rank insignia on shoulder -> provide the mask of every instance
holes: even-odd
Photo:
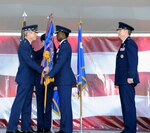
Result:
[[[121,53],[120,58],[124,58],[124,55],[122,54]]]

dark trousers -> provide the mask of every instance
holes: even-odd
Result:
[[[19,86],[18,84],[17,90],[17,94],[13,103],[11,110],[11,112],[7,128],[7,130],[12,131],[16,131],[17,129],[17,125],[21,114],[21,130],[23,131],[27,131],[31,130],[31,109],[32,97],[33,89],[33,85],[24,84],[20,84]]]
[[[119,88],[120,97],[122,109],[124,124],[125,126],[124,133],[136,133],[136,126],[137,122],[136,118],[136,114],[135,99],[135,89],[133,85],[127,84],[123,84],[125,85],[120,85]]]
[[[73,123],[72,108],[71,100],[72,92],[72,86],[58,86],[58,90],[60,101],[60,109],[61,115],[60,126],[60,130],[64,131],[66,133],[72,133],[73,129]]]
[[[51,108],[52,104],[53,92],[54,92],[53,89],[54,88],[53,85],[49,85],[47,91],[47,96],[46,109],[44,114],[44,102],[45,88],[44,88],[37,86],[36,87],[36,93],[37,109],[37,128],[40,129],[51,129],[52,115],[52,106]]]

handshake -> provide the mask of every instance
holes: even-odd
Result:
[[[47,75],[50,71],[50,69],[47,65],[43,70],[44,73],[45,71]]]
[[[50,72],[50,68],[47,66],[43,69],[42,74],[43,79],[44,78],[48,77],[48,73]]]
[[[54,82],[54,78],[49,77],[48,74],[50,72],[50,68],[48,66],[44,68],[42,73],[42,77],[46,78],[45,79],[44,84],[46,87],[49,83]],[[43,73],[46,72],[46,74]]]

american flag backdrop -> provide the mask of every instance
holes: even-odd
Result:
[[[99,130],[97,129],[120,130],[123,128],[123,122],[122,117],[121,108],[118,90],[114,88],[114,83],[115,63],[116,55],[120,45],[120,40],[116,36],[112,37],[94,36],[83,36],[82,40],[84,49],[85,71],[86,69],[87,87],[83,91],[83,113],[83,129],[92,129]],[[20,38],[19,36],[7,35],[1,35],[0,38],[0,127],[6,127],[9,118],[11,106],[15,96],[17,84],[15,82],[15,77],[18,67],[18,60],[17,51]],[[150,37],[139,36],[133,38],[138,45],[139,51],[139,62],[138,69],[140,77],[140,83],[136,87],[136,106],[137,110],[138,130],[150,131],[150,68]],[[73,116],[74,121],[73,123],[75,129],[79,129],[80,125],[80,102],[78,98],[77,92],[77,88],[73,88],[72,100]],[[73,52],[72,57],[72,67],[75,74],[77,75],[77,52],[78,36],[70,36],[68,39],[72,47]],[[35,100],[36,96],[33,94],[32,113],[33,126],[36,126],[36,104]],[[53,112],[53,127],[56,128],[59,126],[59,117]],[[39,39],[32,45],[38,50]]]

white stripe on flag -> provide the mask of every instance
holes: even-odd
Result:
[[[88,117],[97,116],[122,116],[121,106],[120,101],[119,95],[112,95],[114,96],[109,96],[91,97],[84,97],[83,100],[83,116],[84,118]],[[135,100],[136,102],[137,116],[150,118],[150,113],[149,109],[150,109],[147,105],[147,97],[145,96],[140,96],[136,95]],[[8,120],[8,116],[10,115],[10,111],[12,104],[14,100],[14,97],[10,97],[8,98],[0,98],[0,119],[4,119]],[[80,100],[76,97],[72,97],[73,118],[76,119],[80,118],[79,109],[80,111]],[[32,103],[32,118],[36,118],[36,102],[35,98],[33,98]],[[57,119],[59,118],[54,112],[53,117],[53,119]],[[4,103],[8,103],[10,104],[6,104]],[[4,104],[6,106],[3,106]],[[90,106],[89,104],[90,102]]]
[[[85,59],[84,57],[85,61],[85,68],[86,74],[113,74],[115,73],[115,69],[116,57],[117,52],[95,52],[91,53],[84,53]],[[150,72],[150,63],[149,59],[150,55],[150,51],[149,51],[138,52],[139,58],[138,71],[141,72]],[[77,53],[73,53],[72,63],[72,67],[74,72],[77,73],[77,69],[76,65],[77,59]]]
[[[94,52],[92,53],[84,53],[85,59],[85,66],[86,74],[114,74],[115,72],[115,68],[116,52]],[[15,76],[18,68],[18,58],[17,54],[0,54],[0,71],[0,75],[4,75]],[[150,55],[150,51],[142,51],[144,52],[139,52],[139,63],[138,68],[139,72],[150,72],[150,63],[149,59]],[[77,74],[77,53],[73,53],[72,58],[72,67],[75,74]]]
[[[19,63],[18,61],[18,57],[17,54],[0,54],[0,75],[15,76],[16,76],[17,71]]]

